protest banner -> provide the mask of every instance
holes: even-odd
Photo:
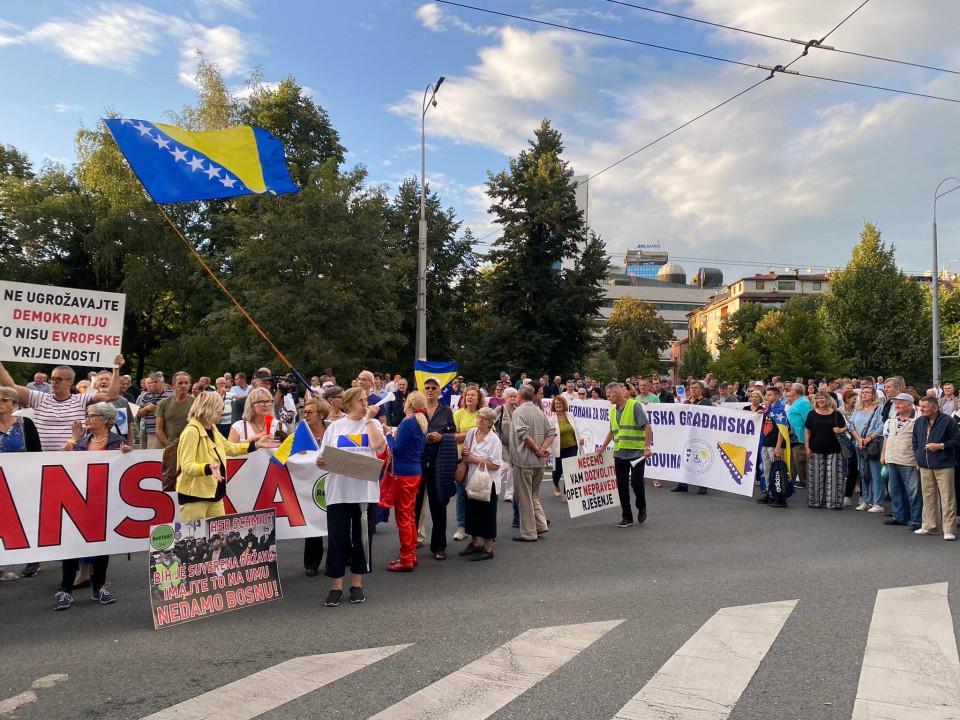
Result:
[[[686,483],[748,496],[752,495],[761,427],[756,414],[738,409],[663,403],[651,403],[643,405],[652,425],[655,449],[645,468],[645,478]],[[609,418],[610,402],[597,400],[568,402],[568,411],[575,421],[584,443],[584,451],[589,452],[597,448],[610,429]],[[548,417],[554,416],[549,399],[544,399],[542,406]]]
[[[758,415],[752,412],[715,407],[674,404],[652,404],[644,406],[652,426],[654,441],[653,453],[646,463],[645,477],[700,486],[747,496],[752,496],[761,428]]]
[[[562,459],[563,481],[563,490],[567,499],[567,507],[571,518],[614,507],[619,508],[614,462],[612,449],[599,454],[592,452]]]
[[[603,400],[568,401],[568,413],[573,417],[583,443],[583,451],[590,452],[596,449],[605,437],[610,428],[609,419],[610,402]],[[542,399],[541,407],[548,418],[553,418],[555,414],[552,408],[552,399]]]
[[[277,566],[277,550],[275,534],[276,513],[273,509],[231,515],[199,521],[177,522],[152,526],[150,530],[149,579],[151,610],[155,630],[282,598],[282,592]]]
[[[109,366],[121,351],[125,305],[125,295],[121,294],[5,281],[0,281],[0,361],[53,364],[73,364],[83,366]]]
[[[144,551],[152,526],[174,522],[178,516],[176,492],[163,493],[160,482],[162,450],[147,450],[124,453],[117,451],[86,452],[0,453],[0,565]],[[325,471],[315,466],[316,453],[292,454],[285,465],[270,461],[271,453],[261,449],[253,454],[227,460],[227,495],[224,500],[227,513],[274,510],[276,514],[276,536],[281,539],[326,535]]]
[[[324,470],[330,473],[373,482],[379,482],[384,461],[378,458],[367,456],[330,446],[325,446],[323,452]]]

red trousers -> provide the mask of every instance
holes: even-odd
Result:
[[[397,526],[400,546],[399,559],[404,566],[413,566],[416,558],[417,526],[415,512],[416,500],[421,480],[421,475],[407,476],[396,475],[394,504],[395,520]]]

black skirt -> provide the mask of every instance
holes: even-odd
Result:
[[[492,483],[491,490],[491,500],[485,501],[473,500],[467,495],[465,513],[465,530],[467,535],[491,540],[496,538],[497,515],[498,503],[496,485]]]

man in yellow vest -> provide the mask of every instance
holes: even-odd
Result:
[[[647,518],[644,481],[644,461],[652,455],[653,441],[652,428],[642,403],[631,397],[626,389],[616,381],[606,385],[606,397],[611,402],[610,415],[610,430],[602,443],[598,446],[597,453],[602,453],[613,439],[615,469],[622,516],[621,522],[616,526],[623,528],[632,526],[634,522],[630,499],[630,486],[636,495],[637,520],[641,525]]]

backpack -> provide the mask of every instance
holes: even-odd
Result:
[[[173,492],[176,488],[177,480],[180,470],[178,462],[178,454],[179,438],[164,448],[162,458],[161,474],[162,490],[165,492]]]
[[[782,460],[775,460],[771,465],[770,477],[767,480],[767,486],[770,497],[774,500],[784,500],[794,494],[794,483],[790,477],[786,463]]]

